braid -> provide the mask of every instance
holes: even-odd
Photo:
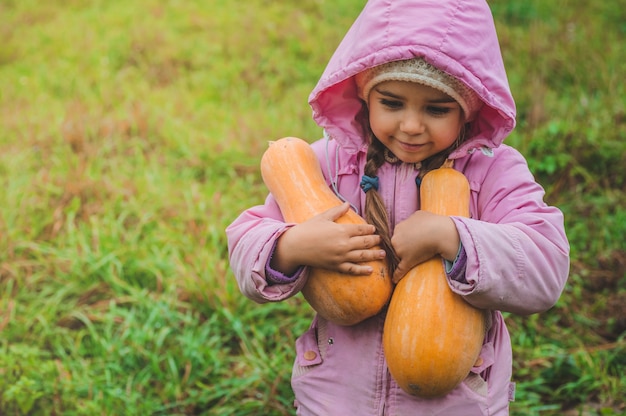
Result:
[[[453,150],[449,148],[438,153],[426,159],[421,162],[421,167],[418,176],[420,180],[429,172],[438,168],[441,167],[451,152]]]
[[[377,234],[381,236],[381,245],[386,254],[390,273],[392,276],[399,262],[399,259],[391,244],[391,233],[389,227],[389,222],[387,212],[382,199],[380,195],[376,189],[371,189],[366,193],[365,218],[367,222],[375,226]],[[372,140],[367,152],[367,157],[364,172],[367,176],[375,177],[379,168],[385,161],[383,152],[385,148],[379,140],[372,135]]]

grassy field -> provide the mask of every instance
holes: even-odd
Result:
[[[312,121],[306,100],[334,49],[360,9],[364,0],[202,1],[1,0],[0,9],[0,415],[289,415],[293,398],[289,385],[294,338],[306,328],[313,313],[300,297],[279,304],[257,305],[241,296],[229,268],[224,229],[243,209],[263,201],[266,192],[257,167],[267,141],[292,134],[312,141],[322,135]],[[572,246],[572,268],[569,283],[559,303],[551,311],[529,317],[507,316],[513,340],[517,401],[512,404],[513,415],[626,415],[626,84],[626,12],[619,3],[588,0],[542,1],[491,0],[510,80],[518,106],[518,128],[507,141],[522,151],[540,182],[546,186],[548,200],[563,209]]]

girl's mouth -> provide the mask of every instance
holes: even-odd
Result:
[[[412,144],[404,142],[398,141],[398,144],[402,149],[403,150],[407,152],[416,152],[422,149],[426,145],[422,144]]]

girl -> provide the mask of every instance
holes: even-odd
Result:
[[[535,182],[522,155],[502,142],[515,126],[515,107],[504,68],[491,12],[483,0],[375,0],[369,1],[333,56],[309,99],[315,121],[324,129],[325,138],[313,144],[328,183],[347,203],[300,224],[285,223],[271,194],[263,205],[245,210],[227,229],[231,266],[244,294],[257,302],[279,301],[296,295],[306,282],[310,266],[334,269],[357,276],[372,272],[362,262],[387,257],[396,282],[411,268],[437,254],[445,259],[448,283],[452,290],[476,307],[489,311],[490,321],[479,359],[466,380],[444,398],[426,399],[410,396],[400,389],[388,372],[382,348],[382,331],[386,311],[351,327],[338,326],[316,316],[309,330],[297,339],[292,379],[297,415],[336,415],[506,415],[514,393],[511,344],[501,311],[530,315],[553,307],[566,283],[569,267],[569,248],[560,211],[543,203],[544,190]],[[420,211],[419,186],[424,173],[439,167],[447,158],[455,160],[454,168],[465,174],[471,186],[470,218],[446,217]],[[373,226],[340,225],[332,222],[349,209],[356,209]],[[371,248],[380,244],[385,250]]]

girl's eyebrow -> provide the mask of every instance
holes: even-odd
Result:
[[[375,87],[374,90],[380,94],[391,98],[398,99],[403,99],[404,97],[397,95],[389,91],[380,89],[380,88]]]
[[[429,99],[428,100],[429,103],[438,104],[456,103],[456,100],[442,92],[442,96],[437,98]],[[376,87],[373,89],[380,94],[387,97],[396,99],[400,100],[404,99],[404,97],[393,93],[389,91]]]
[[[435,103],[435,104],[439,103],[443,104],[452,103],[456,103],[456,100],[446,95],[440,98],[434,99],[429,100],[430,103]]]

